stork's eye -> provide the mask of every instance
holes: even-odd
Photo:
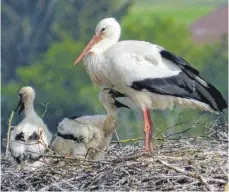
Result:
[[[106,28],[102,28],[101,31],[101,32],[105,31]]]

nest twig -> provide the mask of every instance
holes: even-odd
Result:
[[[14,111],[12,111],[10,117],[8,121],[8,127],[7,138],[6,151],[6,155],[8,155],[10,139],[11,128],[13,127],[12,124],[12,120],[14,115]]]
[[[140,145],[141,138],[121,141],[113,142],[106,152],[104,152],[105,156],[103,160],[99,161],[68,158],[58,155],[54,155],[51,150],[40,159],[45,165],[34,170],[17,170],[17,165],[13,159],[3,154],[1,157],[2,168],[1,173],[1,191],[17,191],[21,190],[34,191],[55,191],[59,190],[66,191],[90,191],[94,190],[127,191],[200,191],[223,191],[227,188],[228,178],[228,144],[227,129],[218,130],[213,127],[218,124],[214,122],[206,126],[207,127],[205,135],[192,137],[180,137],[175,139],[161,138],[156,138],[154,148],[155,150],[153,154],[145,153]],[[119,146],[121,142],[124,146]],[[215,132],[217,137],[213,136]]]
[[[100,161],[80,160],[49,154],[42,157],[49,160],[45,166],[32,171],[21,171],[15,172],[15,162],[9,157],[2,155],[2,177],[1,190],[5,191],[20,190],[50,190],[54,191],[59,190],[113,190],[148,190],[161,191],[165,190],[184,191],[222,191],[228,181],[228,169],[227,164],[228,162],[227,143],[221,141],[196,139],[185,139],[166,141],[159,141],[155,146],[155,152],[152,154],[146,153],[142,150],[142,146],[134,145],[127,145],[122,148],[117,144],[113,145],[106,154],[104,159]]]

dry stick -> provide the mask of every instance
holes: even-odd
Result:
[[[137,141],[141,140],[145,140],[142,138],[132,138],[134,139],[129,139],[117,141],[112,141],[110,142],[115,144],[116,143],[124,143]]]
[[[93,178],[91,183],[86,187],[85,191],[89,190],[92,185],[93,184],[103,177],[105,176],[109,173],[113,171],[112,167],[111,170],[110,168],[107,172],[100,174],[98,177],[97,175]],[[81,188],[80,190],[82,190]]]
[[[206,180],[202,175],[198,175],[197,173],[191,173],[187,172],[182,169],[181,169],[178,167],[173,166],[166,162],[160,159],[158,159],[156,160],[165,166],[176,171],[177,172],[182,173],[190,177],[198,179],[202,182],[209,191],[214,191],[212,187],[209,185],[208,184]]]
[[[124,158],[120,158],[116,153],[111,150],[110,152],[112,152],[117,158],[117,160],[119,160],[125,164],[126,166],[136,170],[140,172],[142,171],[134,166],[131,166],[127,165],[123,159]]]
[[[122,170],[124,172],[131,178],[138,183],[142,183],[140,182],[142,181],[138,180],[131,175],[133,174],[130,174],[128,170],[126,170],[122,167],[119,169]]]
[[[55,152],[47,146],[44,141],[41,135],[43,133],[40,133],[40,138],[39,136],[40,140],[39,138],[38,143],[42,144],[47,150],[53,153]]]
[[[164,138],[167,139],[169,137],[179,134],[184,133],[190,130],[192,128],[190,128],[186,129],[186,130],[175,133],[169,135]]]
[[[179,122],[181,123],[176,123],[176,124],[163,129],[164,130],[159,131],[157,135],[155,136],[156,138],[162,133],[166,130],[173,128],[180,125],[187,124],[194,124],[195,125],[197,124],[201,125],[205,125],[198,122]]]
[[[127,139],[118,141],[111,141],[111,144],[121,143],[125,143],[139,141],[144,140],[144,138],[135,138],[131,139]],[[164,138],[156,138],[152,140],[160,140],[165,141],[165,140],[168,141],[168,140],[166,140],[166,135],[165,137],[164,135]],[[173,139],[168,139],[171,140],[180,140],[180,138],[171,138]],[[194,138],[192,137],[186,137],[189,138]],[[205,137],[207,136],[202,136]]]
[[[127,139],[118,141],[111,141],[111,144],[124,143],[133,142],[137,141],[144,140],[144,138],[135,138],[131,139]],[[196,138],[196,139],[200,138],[214,139],[210,137],[209,137],[205,135],[198,135],[200,136],[196,136],[184,137],[187,139]],[[167,138],[165,135],[164,138],[156,138],[152,140],[156,140],[169,141],[171,140],[173,141],[177,140],[179,140],[182,138],[175,138],[167,139]],[[228,139],[215,139],[213,140],[217,141],[228,142]],[[189,130],[190,129],[183,131],[185,132]],[[181,133],[180,131],[179,133],[175,133],[177,134]]]
[[[43,106],[45,106],[45,110],[41,116],[42,119],[45,115],[46,114],[48,105],[50,102],[47,102],[45,105],[42,103]]]
[[[8,155],[9,146],[10,140],[10,134],[12,126],[11,127],[13,117],[14,115],[14,111],[12,111],[11,114],[10,118],[8,122],[9,122],[8,127],[7,140],[6,151],[6,155]]]
[[[196,175],[198,179],[202,180],[201,181],[209,191],[214,191],[212,187],[209,185],[208,184],[205,178],[201,175]]]
[[[121,143],[118,135],[116,130],[113,132],[115,132],[118,142],[121,147],[122,148],[123,148],[122,143]]]
[[[221,166],[220,168],[225,176],[228,178],[229,178],[228,175],[228,174]]]
[[[34,191],[34,189],[30,183],[29,182],[25,182],[27,181],[25,180],[21,177],[19,177],[21,176],[13,172],[10,172],[8,173],[15,176],[19,179],[16,181],[20,183],[20,181],[24,181],[22,182],[25,183],[29,188],[29,190]],[[14,183],[15,186],[17,183]]]
[[[118,141],[111,141],[111,144],[122,143],[134,142],[137,141],[144,140],[144,138],[135,138],[131,139],[127,139]],[[165,135],[164,138],[156,138],[152,140],[160,140],[164,141],[167,140],[165,141],[172,140],[180,140],[180,138],[174,138],[166,140],[167,137]],[[200,138],[204,137],[204,138],[208,136],[199,136]],[[183,133],[181,132],[177,133],[175,134],[178,134]],[[185,137],[188,138],[194,138],[192,137]],[[185,132],[189,130],[190,128],[189,129],[184,131]]]
[[[69,160],[75,160],[79,162],[79,163],[82,162],[86,162],[100,164],[108,164],[111,162],[109,161],[97,161],[91,160],[81,159],[69,157],[67,157],[59,155],[43,155],[43,157],[52,158],[62,159]]]
[[[120,160],[120,158],[116,158],[116,159],[109,161],[111,162],[115,162],[116,163],[124,161],[127,161],[138,158],[142,156],[148,156],[146,155],[150,156],[150,154],[145,152],[141,153],[136,155],[130,156],[125,157]]]
[[[226,184],[228,182],[222,179],[207,179],[208,182],[218,183],[222,184]]]

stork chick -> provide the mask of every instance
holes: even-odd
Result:
[[[26,161],[30,164],[35,163],[37,165],[36,161],[45,153],[51,141],[52,136],[47,127],[44,123],[42,119],[38,116],[34,109],[33,104],[35,96],[35,92],[33,88],[28,86],[26,86],[21,88],[19,92],[19,100],[18,105],[15,112],[19,109],[18,115],[24,111],[24,118],[12,131],[10,137],[10,143],[9,147],[12,155],[19,164],[21,164],[21,161]]]
[[[103,152],[106,149],[110,142],[112,137],[112,134],[116,127],[118,122],[117,108],[124,107],[128,108],[127,106],[117,101],[114,97],[120,97],[124,96],[124,95],[111,89],[102,88],[99,94],[99,98],[100,102],[103,106],[107,113],[106,115],[78,116],[71,117],[69,118],[65,118],[59,123],[57,136],[52,143],[51,147],[55,152],[66,156],[70,156],[76,158],[84,159],[86,156],[86,159],[101,160]]]

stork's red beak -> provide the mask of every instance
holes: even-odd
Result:
[[[89,52],[91,48],[101,40],[101,36],[97,34],[95,35],[94,35],[92,39],[90,41],[86,47],[80,55],[76,60],[73,65],[75,65],[80,62],[85,55]]]

